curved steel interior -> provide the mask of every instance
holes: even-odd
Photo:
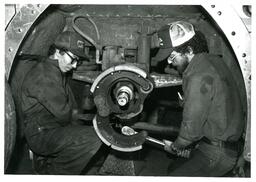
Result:
[[[180,19],[189,21],[197,26],[206,35],[210,48],[210,52],[222,55],[241,89],[241,97],[244,101],[244,106],[247,111],[247,132],[244,158],[250,162],[250,145],[251,95],[250,89],[251,85],[251,70],[250,33],[247,26],[234,7],[227,5],[220,5],[204,4],[200,6],[182,5],[167,5],[165,6],[157,5],[79,5],[70,6],[64,5],[30,4],[26,5],[18,6],[13,5],[8,8],[14,10],[7,19],[9,18],[9,22],[6,26],[5,41],[5,73],[7,80],[13,70],[13,65],[16,55],[25,54],[47,55],[47,48],[51,44],[54,37],[64,30],[72,29],[72,17],[79,15],[87,16],[94,20],[98,26],[101,37],[101,46],[116,45],[120,45],[130,50],[137,48],[136,41],[138,37],[138,32],[150,33],[156,30],[164,24]],[[88,20],[78,19],[77,22],[81,29],[84,30],[96,40],[98,40],[93,26],[88,24]],[[232,26],[226,23],[232,20]],[[237,62],[233,62],[234,58]]]

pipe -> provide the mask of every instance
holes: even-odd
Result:
[[[140,63],[145,64],[146,68],[146,71],[149,72],[150,66],[150,57],[151,39],[151,35],[147,35],[149,34],[148,26],[142,25],[141,33],[140,34],[138,40],[138,61],[136,62]]]
[[[73,16],[72,22],[72,26],[77,33],[81,35],[81,36],[87,40],[93,45],[95,46],[96,50],[96,63],[99,64],[100,62],[100,60],[101,46],[99,43],[100,39],[100,35],[96,24],[95,23],[90,17],[86,16],[79,15],[74,17]],[[80,30],[78,26],[76,26],[75,22],[77,18],[83,18],[88,19],[90,23],[94,26],[96,32],[97,38],[98,39],[97,42],[88,35],[84,33],[84,32]]]

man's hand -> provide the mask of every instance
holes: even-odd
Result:
[[[165,144],[164,148],[165,150],[166,151],[170,153],[179,157],[189,158],[190,156],[191,150],[187,149],[177,149],[174,144],[173,142],[167,140],[163,140],[163,141]]]

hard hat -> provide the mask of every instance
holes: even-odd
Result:
[[[56,39],[55,40],[54,45],[58,48],[63,48],[67,50],[80,57],[87,58],[88,58],[84,51],[85,44],[84,40],[81,36],[74,32],[69,31],[65,31],[58,35]]]
[[[159,50],[156,56],[155,55],[155,60],[159,60],[158,61],[162,60],[166,58],[170,55],[174,48],[179,46],[188,41],[195,35],[195,32],[194,28],[192,24],[184,21],[177,21],[166,25],[165,25],[157,32],[159,40]]]

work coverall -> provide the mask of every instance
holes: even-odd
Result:
[[[79,126],[71,124],[72,119],[72,110],[75,106],[74,97],[70,88],[67,82],[65,74],[60,71],[57,60],[47,59],[38,63],[29,71],[24,80],[22,87],[21,99],[22,103],[22,110],[25,116],[25,134],[29,147],[34,153],[48,157],[51,159],[51,164],[47,172],[50,174],[80,174],[92,157],[98,150],[101,144],[94,130],[91,126]]]
[[[238,142],[243,132],[245,124],[245,116],[238,88],[234,79],[229,69],[221,58],[218,56],[205,53],[201,53],[194,56],[183,74],[183,89],[184,95],[183,118],[179,134],[175,142],[176,146],[183,148],[196,141],[200,141],[197,148],[192,154],[191,158],[179,167],[173,169],[169,168],[169,175],[174,176],[222,176],[233,168],[236,162],[238,155]],[[216,145],[223,142],[230,145],[216,146]]]

